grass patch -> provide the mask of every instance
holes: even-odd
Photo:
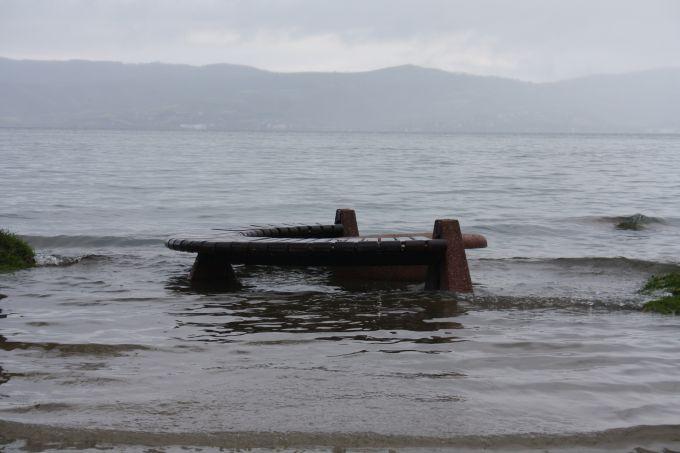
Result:
[[[35,254],[33,249],[26,242],[19,238],[14,234],[0,229],[0,272],[10,272],[35,266]]]
[[[642,310],[646,312],[655,312],[665,314],[680,314],[680,272],[674,272],[668,274],[650,277],[640,292],[647,293],[664,291],[671,295],[650,301],[644,304]]]
[[[650,301],[644,304],[642,311],[647,312],[654,312],[664,314],[676,314],[680,315],[680,298],[679,294],[674,296],[670,296]]]
[[[650,277],[642,289],[642,291],[648,293],[656,291],[667,291],[675,295],[680,295],[680,271],[659,276],[654,275]]]
[[[628,216],[613,217],[612,220],[616,222],[616,228],[622,230],[629,230],[638,231],[646,229],[649,226],[656,224],[665,224],[666,222],[663,218],[655,217],[649,217],[639,213]]]

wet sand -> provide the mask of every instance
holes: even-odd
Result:
[[[481,436],[433,437],[386,435],[367,433],[235,432],[179,433],[158,433],[112,430],[63,428],[41,425],[34,425],[0,420],[0,438],[10,447],[22,447],[33,450],[76,448],[108,448],[133,450],[151,447],[167,448],[182,447],[194,447],[203,451],[222,448],[233,449],[266,449],[308,451],[333,449],[333,451],[347,449],[367,451],[390,449],[401,451],[429,451],[442,449],[468,452],[485,451],[546,451],[555,452],[588,451],[667,451],[680,448],[680,425],[641,426],[587,433],[553,435],[537,434]]]

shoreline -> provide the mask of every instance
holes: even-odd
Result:
[[[102,446],[187,447],[206,447],[244,449],[260,448],[269,449],[294,448],[375,448],[438,449],[461,448],[471,451],[515,450],[520,451],[534,450],[567,451],[574,448],[616,449],[657,446],[677,448],[680,444],[680,425],[643,425],[592,432],[555,434],[545,433],[529,433],[486,435],[468,435],[445,437],[392,435],[367,432],[251,432],[247,431],[193,432],[150,432],[108,429],[64,427],[25,423],[0,419],[0,440],[7,444],[11,442],[26,441],[33,451],[57,448],[77,448]]]

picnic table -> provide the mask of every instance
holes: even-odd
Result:
[[[457,219],[440,219],[435,221],[432,235],[420,234],[387,234],[375,236],[359,236],[355,210],[337,209],[334,224],[299,225],[295,224],[253,225],[240,229],[218,230],[202,235],[186,235],[169,238],[166,242],[166,246],[174,250],[198,254],[190,275],[191,282],[219,282],[235,288],[241,287],[233,269],[232,264],[259,265],[332,266],[345,266],[360,269],[365,267],[426,266],[425,289],[446,290],[461,292],[472,292],[472,285],[465,250],[486,247],[487,242],[483,235],[462,233]]]

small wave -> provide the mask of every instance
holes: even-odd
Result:
[[[485,225],[481,224],[471,225],[468,228],[470,232],[474,231],[476,233],[498,233],[510,235],[528,236],[531,237],[541,236],[554,237],[556,233],[555,226],[539,225],[531,223],[517,223],[497,223]]]
[[[133,344],[109,344],[87,343],[65,343],[43,342],[32,342],[10,341],[6,338],[0,335],[0,350],[8,351],[38,349],[48,352],[53,351],[65,356],[91,355],[94,356],[110,356],[115,357],[124,355],[127,353],[140,350],[149,350],[150,348],[146,346]]]
[[[627,297],[603,299],[551,296],[533,296],[529,295],[517,296],[487,295],[479,294],[474,297],[474,302],[465,303],[461,308],[469,308],[495,310],[504,309],[515,309],[530,310],[539,309],[590,310],[602,310],[606,311],[619,310],[631,310],[636,311],[640,310],[643,304],[642,301],[637,301]]]
[[[145,238],[127,237],[111,236],[65,235],[51,236],[21,235],[21,238],[25,240],[32,246],[37,249],[52,248],[99,247],[129,247],[153,245],[162,245],[164,240],[160,238]]]
[[[567,257],[545,258],[516,257],[506,258],[479,258],[478,261],[504,263],[511,264],[515,263],[519,264],[538,265],[548,265],[557,266],[563,268],[594,267],[602,269],[609,269],[630,270],[642,272],[667,272],[680,271],[680,263],[655,261],[636,259],[620,256],[618,257]]]
[[[518,307],[525,308],[568,308],[639,309],[647,299],[639,291],[646,279],[653,275],[663,274],[680,271],[680,263],[673,263],[618,257],[561,257],[559,258],[517,258],[495,259],[483,258],[476,262],[472,261],[479,284],[475,292],[474,305],[495,309]]]
[[[31,218],[27,216],[14,213],[0,213],[0,218],[15,219],[28,219]]]
[[[74,265],[82,262],[85,263],[103,261],[109,259],[109,257],[102,255],[91,254],[79,256],[65,256],[53,254],[46,254],[38,252],[36,255],[36,262],[39,267],[64,267]]]
[[[61,403],[39,403],[35,404],[26,406],[20,406],[4,409],[3,408],[3,412],[16,413],[21,414],[21,413],[44,412],[53,412],[69,410],[73,410],[77,407],[69,404]]]
[[[620,257],[590,257],[568,258],[557,258],[550,260],[554,263],[565,267],[576,266],[592,266],[602,268],[627,269],[641,271],[671,271],[680,270],[680,265],[676,263],[636,259],[619,256]]]
[[[640,213],[636,213],[631,215],[613,216],[590,217],[586,217],[585,220],[589,220],[598,223],[603,223],[611,225],[617,229],[639,231],[655,225],[668,225],[676,223],[674,219],[667,219],[660,217],[647,216]]]
[[[640,213],[627,216],[620,217],[612,219],[615,221],[617,229],[628,230],[640,230],[645,229],[648,225],[657,224],[664,224],[666,223],[662,218],[648,217]]]

